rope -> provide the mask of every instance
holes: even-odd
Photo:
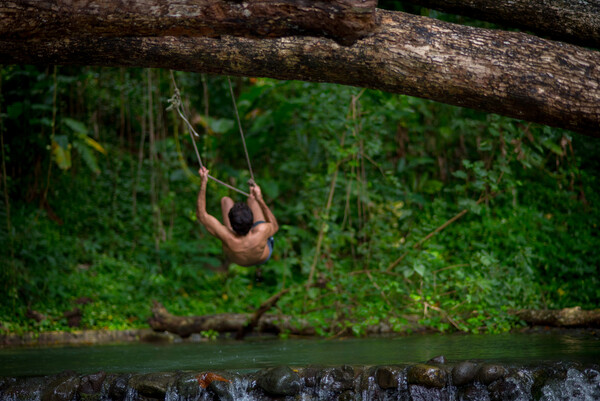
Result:
[[[181,101],[180,92],[176,84],[172,69],[170,72],[173,85],[174,85],[174,94],[168,101],[169,105],[166,110],[176,110],[187,126],[189,135],[194,147],[195,151],[200,167],[204,167],[194,138],[192,133],[199,138],[199,135],[185,116],[182,110],[183,106]],[[246,196],[249,198],[250,194],[234,187],[208,174],[208,178],[228,188]],[[249,164],[249,159],[246,151],[246,156]],[[252,171],[250,172],[253,179]],[[236,109],[236,115],[237,113],[237,107]],[[244,143],[244,149],[245,147],[245,141]]]
[[[249,171],[251,176],[252,184],[254,183],[254,177],[252,169],[246,144],[238,111],[230,78],[228,77],[229,88],[238,124],[239,130],[241,137],[244,149]]]

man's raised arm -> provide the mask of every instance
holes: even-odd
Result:
[[[277,232],[279,227],[277,221],[275,217],[268,207],[264,201],[262,196],[262,192],[259,186],[255,185],[251,187],[251,195],[255,198],[259,205],[264,215],[266,222],[270,224],[272,232],[268,236],[273,236]]]
[[[206,190],[209,171],[204,167],[200,167],[199,173],[202,180],[197,200],[197,219],[205,226],[209,233],[224,242],[228,240],[230,237],[228,229],[215,218],[206,211]]]

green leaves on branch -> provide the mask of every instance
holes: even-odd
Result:
[[[88,130],[82,122],[69,118],[64,118],[60,121],[71,130],[70,135],[55,135],[52,141],[52,151],[53,159],[61,170],[68,170],[71,166],[71,148],[75,148],[81,156],[87,167],[95,173],[99,175],[100,169],[94,151],[107,155],[106,150],[96,141],[87,135]]]

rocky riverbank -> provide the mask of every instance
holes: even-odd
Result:
[[[74,330],[70,331],[36,332],[32,332],[21,334],[8,334],[0,335],[0,346],[7,347],[36,346],[71,345],[95,345],[115,343],[144,342],[171,342],[180,341],[180,336],[165,332],[160,333],[148,328],[146,329],[114,330]],[[196,335],[193,340],[198,340],[200,336]]]
[[[0,378],[0,400],[12,400],[68,401],[75,400],[129,401],[168,400],[172,401],[195,400],[207,401],[254,400],[258,401],[281,400],[485,400],[600,400],[600,365],[584,365],[572,363],[555,363],[532,366],[517,366],[493,364],[475,361],[446,362],[445,357],[437,357],[425,363],[406,365],[371,366],[306,367],[297,369],[282,366],[246,373],[224,372],[171,372],[136,374],[115,374],[106,372],[84,375],[68,372],[46,377],[15,378],[9,377]]]
[[[164,331],[158,332],[149,328],[144,329],[116,330],[82,330],[47,332],[32,332],[21,334],[8,334],[0,335],[0,347],[44,346],[65,345],[96,345],[116,343],[155,342],[173,343],[182,342],[200,342],[208,340],[199,334],[193,334],[188,337],[183,338],[178,335]],[[567,334],[577,336],[584,335],[594,337],[600,340],[600,329],[594,328],[569,328],[538,326],[520,328],[513,332],[524,333]],[[422,327],[411,330],[412,334],[427,334],[435,332]],[[261,337],[276,337],[276,335],[263,333],[253,335]],[[235,334],[228,333],[220,335],[220,338],[233,338]],[[392,333],[397,336],[408,333]],[[371,336],[376,337],[381,334]]]

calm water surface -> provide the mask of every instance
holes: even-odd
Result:
[[[249,370],[281,365],[302,367],[313,364],[324,365],[369,365],[423,362],[442,354],[450,361],[477,359],[495,362],[520,363],[547,361],[576,361],[588,363],[600,363],[600,339],[596,336],[582,335],[534,334],[507,334],[503,335],[420,335],[392,338],[345,339],[331,340],[308,340],[252,339],[241,342],[230,340],[193,343],[165,344],[125,344],[94,346],[0,349],[0,376],[48,375],[67,370],[73,370],[81,374],[91,373],[103,370],[109,372],[144,372],[186,370]]]

